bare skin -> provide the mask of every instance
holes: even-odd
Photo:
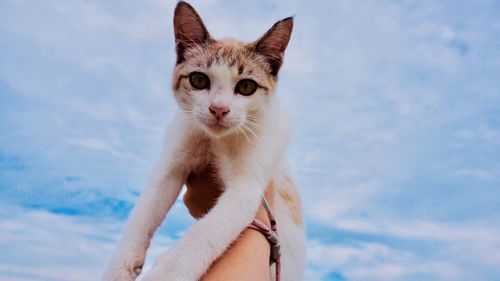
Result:
[[[256,230],[246,229],[241,234],[239,238],[230,247],[210,268],[206,274],[202,277],[201,281],[231,281],[235,280],[244,281],[270,281],[270,269],[269,265],[270,249],[269,243],[263,235]],[[214,170],[209,166],[207,169],[195,174],[191,174],[186,182],[187,191],[184,197],[184,202],[191,215],[197,219],[201,217],[209,211],[215,204],[222,191],[221,186],[213,176]],[[256,217],[263,222],[270,225],[265,209],[261,206],[258,211]]]

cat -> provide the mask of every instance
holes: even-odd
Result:
[[[287,281],[302,280],[305,260],[305,237],[299,196],[292,180],[286,159],[286,151],[290,128],[287,116],[280,106],[275,93],[278,75],[293,27],[293,18],[286,18],[277,22],[259,39],[251,44],[228,39],[216,40],[211,37],[198,13],[186,1],[177,3],[174,14],[174,28],[177,58],[172,81],[173,92],[179,108],[169,129],[161,158],[131,214],[122,238],[103,277],[104,281],[121,281],[134,280],[140,273],[151,238],[180,193],[182,188],[194,174],[207,178],[214,176],[223,190],[220,197],[210,211],[193,225],[173,247],[159,256],[154,265],[145,275],[143,280],[191,281],[198,280],[211,265],[252,221],[261,203],[261,196],[265,193],[271,203],[277,221],[282,248],[282,262],[281,279]],[[215,186],[207,182],[205,189]]]

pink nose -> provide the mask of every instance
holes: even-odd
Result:
[[[211,106],[210,104],[209,110],[213,116],[214,115],[217,119],[220,119],[228,114],[230,111],[229,107],[225,106],[220,106],[212,104]]]

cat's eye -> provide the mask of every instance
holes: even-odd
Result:
[[[191,72],[189,75],[189,81],[192,87],[198,90],[201,90],[206,89],[210,87],[210,81],[207,75],[201,72],[194,71],[196,72]]]
[[[257,89],[257,84],[254,80],[248,79],[243,79],[238,82],[235,88],[235,92],[236,92],[242,95],[249,96],[253,94],[254,94]]]

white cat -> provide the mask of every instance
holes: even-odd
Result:
[[[208,183],[202,188],[222,188],[223,192],[214,207],[188,230],[176,245],[158,257],[152,269],[145,274],[144,280],[193,281],[199,279],[211,265],[252,221],[261,203],[261,197],[264,193],[268,196],[277,221],[282,248],[282,281],[302,280],[305,260],[305,238],[299,197],[291,178],[286,159],[286,151],[289,134],[289,122],[277,100],[275,92],[278,74],[293,26],[293,19],[289,18],[279,21],[258,40],[249,44],[232,40],[213,40],[196,11],[187,3],[179,2],[175,10],[174,23],[177,57],[172,86],[180,109],[171,125],[162,157],[132,212],[127,226],[103,279],[107,281],[120,281],[135,280],[141,270],[151,238],[185,184],[189,186],[189,179],[192,174],[203,175],[214,173],[218,184]]]

